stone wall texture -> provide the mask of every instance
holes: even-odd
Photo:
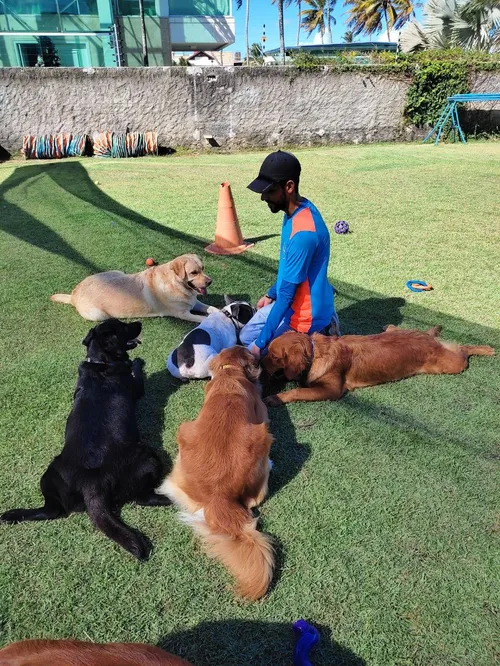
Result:
[[[54,134],[63,131],[92,134],[97,131],[158,131],[160,146],[202,149],[215,145],[226,150],[255,147],[325,145],[330,144],[401,140],[419,137],[423,132],[404,125],[403,114],[410,78],[400,75],[359,72],[301,72],[291,68],[245,68],[153,67],[116,69],[0,69],[0,146],[9,151],[20,150],[24,134]],[[472,91],[500,91],[500,73],[475,74]]]

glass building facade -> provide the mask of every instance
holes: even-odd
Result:
[[[142,66],[142,39],[138,0],[0,0],[0,67],[34,67],[38,66],[91,67]],[[234,20],[231,14],[231,0],[144,0],[144,7],[149,64],[158,66],[171,65],[171,50],[216,50],[234,42]]]

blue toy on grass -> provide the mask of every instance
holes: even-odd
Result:
[[[348,223],[344,220],[340,220],[335,223],[334,229],[335,233],[340,234],[345,234],[349,233],[349,227]]]
[[[410,280],[406,282],[406,287],[413,292],[429,291],[433,289],[431,284],[421,280]]]
[[[309,659],[309,653],[313,646],[319,642],[319,633],[317,629],[301,618],[292,625],[297,635],[297,640],[294,651],[293,662],[294,666],[313,666],[311,661]]]

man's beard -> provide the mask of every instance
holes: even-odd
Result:
[[[273,214],[278,213],[281,211],[286,213],[287,206],[286,195],[284,194],[282,198],[279,202],[267,202],[267,204],[270,210]]]

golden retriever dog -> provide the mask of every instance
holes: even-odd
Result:
[[[271,582],[274,566],[274,551],[269,537],[257,531],[257,520],[250,509],[262,503],[267,494],[270,467],[269,452],[273,439],[268,430],[267,410],[261,399],[257,382],[260,372],[257,362],[249,351],[242,347],[232,347],[216,355],[210,365],[212,379],[206,384],[204,404],[196,420],[182,423],[178,429],[177,438],[179,449],[174,468],[157,492],[166,495],[183,510],[182,520],[200,534],[208,554],[221,560],[237,581],[237,593],[254,601],[265,594]]]
[[[213,280],[205,274],[202,260],[196,254],[185,254],[165,264],[154,266],[136,274],[126,274],[117,270],[100,273],[87,277],[75,287],[71,294],[55,294],[50,297],[52,301],[72,304],[83,318],[93,321],[101,321],[111,318],[125,318],[169,316],[200,323],[205,319],[204,315],[219,311],[215,308],[204,304],[197,300],[197,295],[206,295],[208,287]]]
[[[73,640],[26,640],[11,644],[0,650],[0,666],[192,666],[190,663],[155,646],[135,643],[120,643],[98,644]]]
[[[372,335],[349,335],[338,337],[328,337],[318,334],[308,335],[289,331],[272,341],[263,360],[264,369],[271,375],[282,369],[288,380],[299,380],[304,387],[269,396],[265,402],[271,406],[298,401],[338,400],[349,390],[400,380],[418,374],[458,374],[467,368],[469,355],[491,356],[496,352],[489,346],[466,346],[437,340],[441,330],[440,326],[433,327],[426,332],[415,330],[403,330],[389,324],[383,333]]]

